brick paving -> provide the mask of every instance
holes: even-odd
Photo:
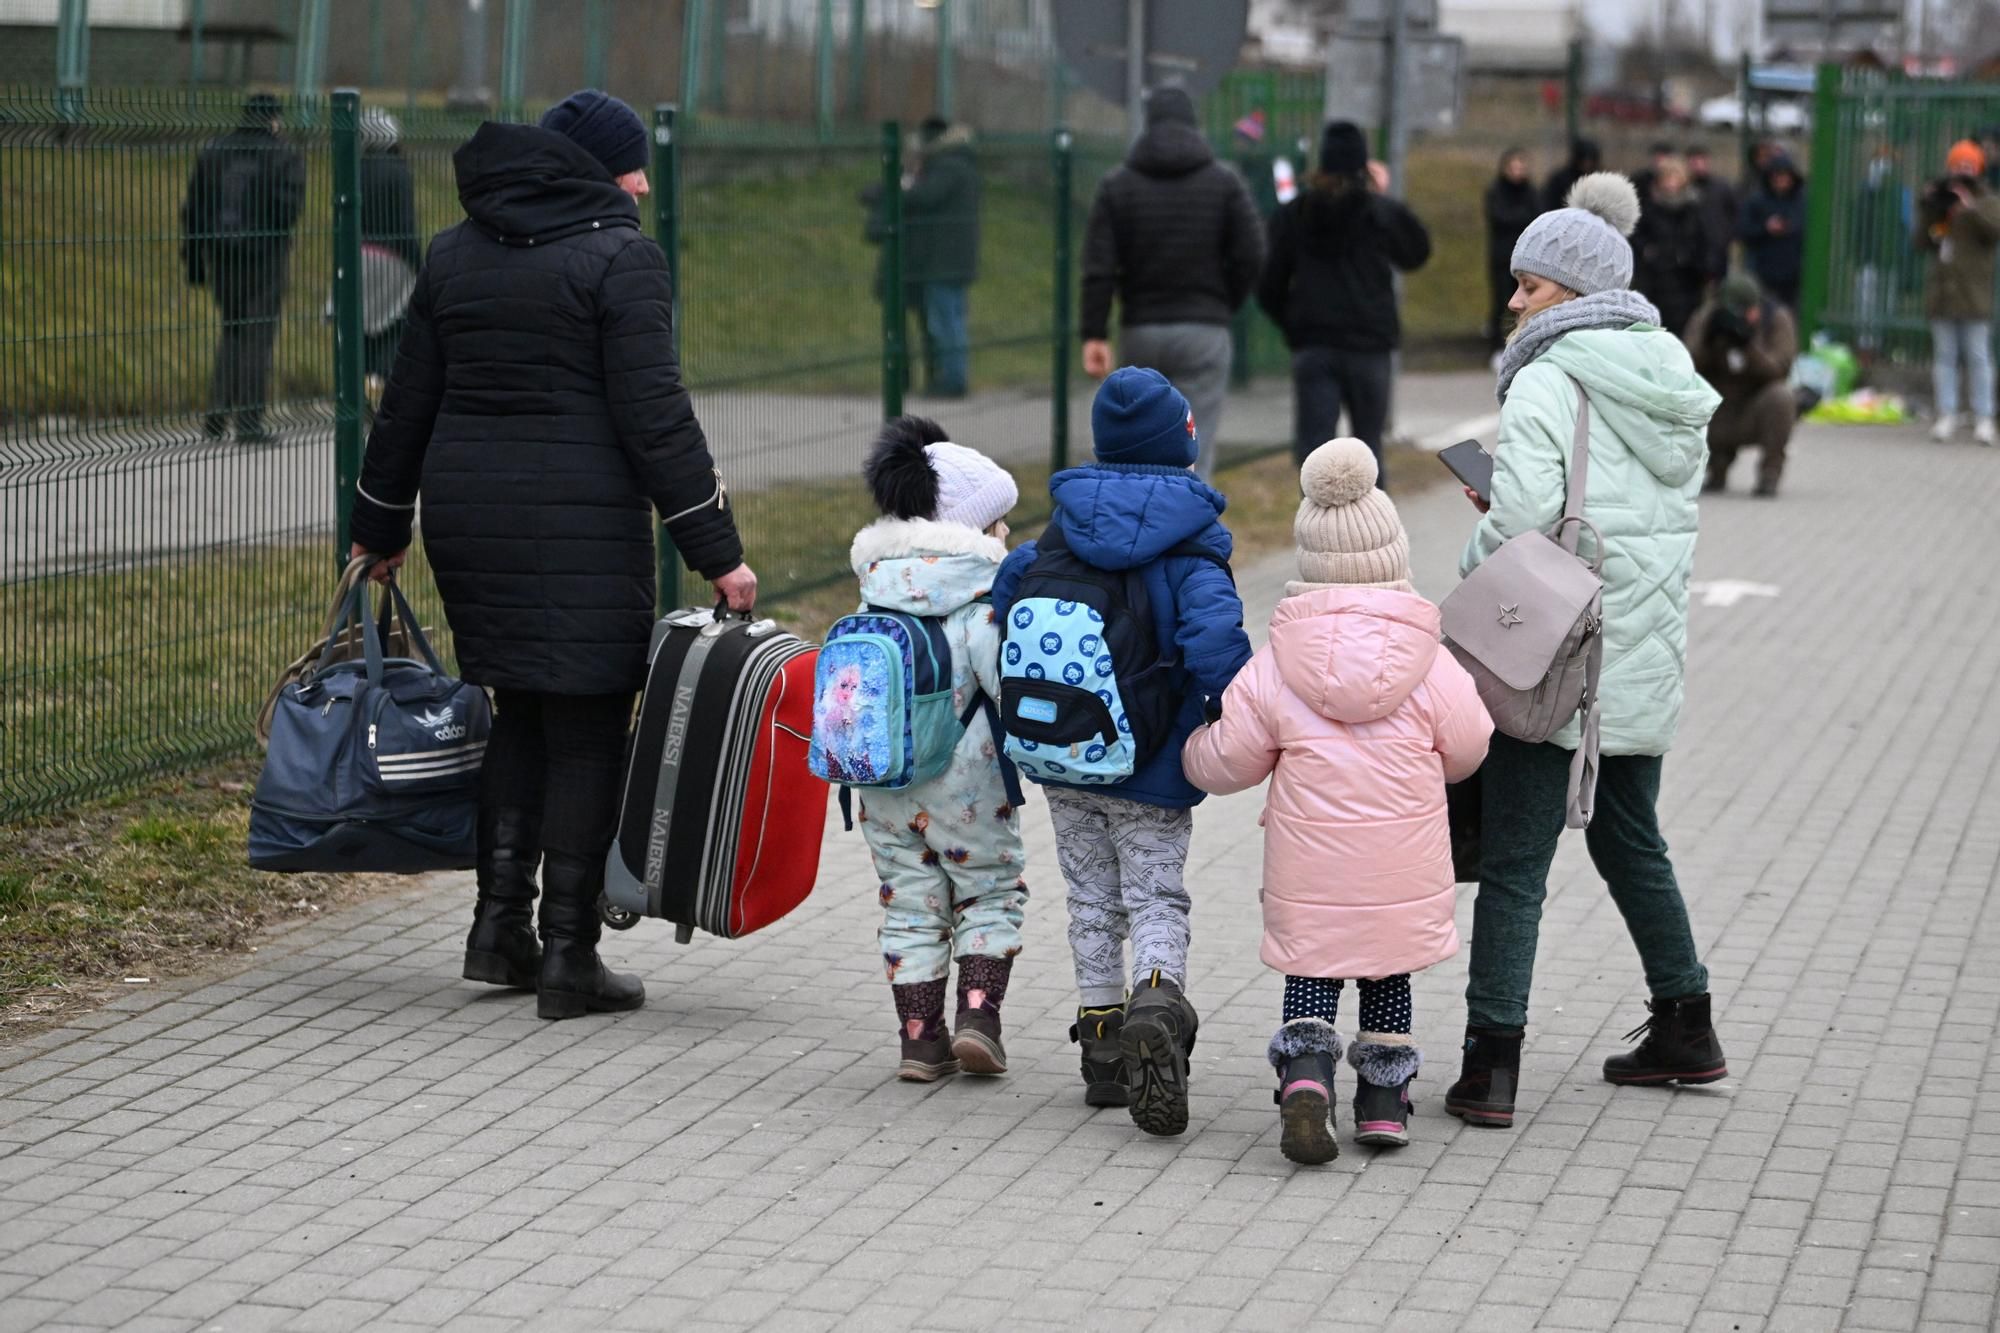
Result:
[[[876,963],[874,885],[860,840],[828,830],[824,883],[799,914],[756,939],[678,947],[652,922],[609,946],[652,993],[643,1012],[546,1025],[525,998],[456,979],[467,884],[448,878],[345,912],[272,944],[234,976],[150,990],[0,1055],[0,1328],[497,1330],[519,1328],[1434,1328],[1991,1329],[2000,1273],[2000,907],[1991,894],[2000,853],[2000,598],[1991,587],[2000,456],[1899,431],[1806,431],[1784,501],[1706,503],[1699,577],[1776,585],[1780,594],[1696,609],[1688,723],[1667,769],[1666,822],[1713,975],[1733,1078],[1703,1090],[1611,1089],[1595,1068],[1644,1012],[1637,959],[1574,838],[1553,879],[1515,1131],[1468,1130],[1441,1114],[1461,1013],[1462,957],[1418,977],[1417,1032],[1428,1053],[1410,1147],[1302,1170],[1280,1157],[1264,1056],[1281,985],[1256,959],[1257,796],[1210,803],[1196,827],[1193,995],[1204,1013],[1188,1135],[1150,1140],[1119,1111],[1085,1109],[1065,1033],[1073,1000],[1046,820],[1034,803],[1029,943],[1007,1003],[1012,1075],[927,1088],[894,1083],[893,1013]],[[1442,593],[1470,512],[1442,487],[1406,504],[1423,586]],[[1281,563],[1242,572],[1260,620],[1284,576]]]

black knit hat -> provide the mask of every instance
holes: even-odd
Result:
[[[594,156],[613,178],[645,168],[649,159],[649,137],[644,122],[630,106],[617,98],[594,89],[584,89],[570,95],[541,116],[539,126],[563,135]]]
[[[1336,121],[1328,124],[1323,131],[1321,146],[1321,170],[1332,176],[1357,176],[1368,168],[1368,150],[1366,139],[1360,128],[1350,121]]]

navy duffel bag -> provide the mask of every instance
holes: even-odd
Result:
[[[386,587],[381,620],[370,614],[368,582],[359,578],[345,600],[336,633],[358,624],[365,645],[361,659],[333,662],[283,687],[273,714],[266,760],[253,794],[248,861],[256,869],[291,872],[356,872],[409,874],[470,867],[475,861],[479,773],[492,721],[485,691],[447,674],[394,581]],[[417,658],[384,658],[384,628],[393,609]]]

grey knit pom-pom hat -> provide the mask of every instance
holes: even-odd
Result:
[[[1635,259],[1628,239],[1637,224],[1641,208],[1635,187],[1623,174],[1600,171],[1580,178],[1567,194],[1566,207],[1541,215],[1522,232],[1511,255],[1510,271],[1541,276],[1584,296],[1630,287]]]

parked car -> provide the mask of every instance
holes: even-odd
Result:
[[[1796,102],[1782,100],[1764,100],[1754,105],[1750,117],[1753,131],[1781,134],[1801,133],[1807,128],[1808,118],[1805,109]],[[1742,125],[1745,113],[1741,99],[1734,95],[1723,95],[1702,102],[1698,112],[1698,121],[1707,129],[1735,130]]]

